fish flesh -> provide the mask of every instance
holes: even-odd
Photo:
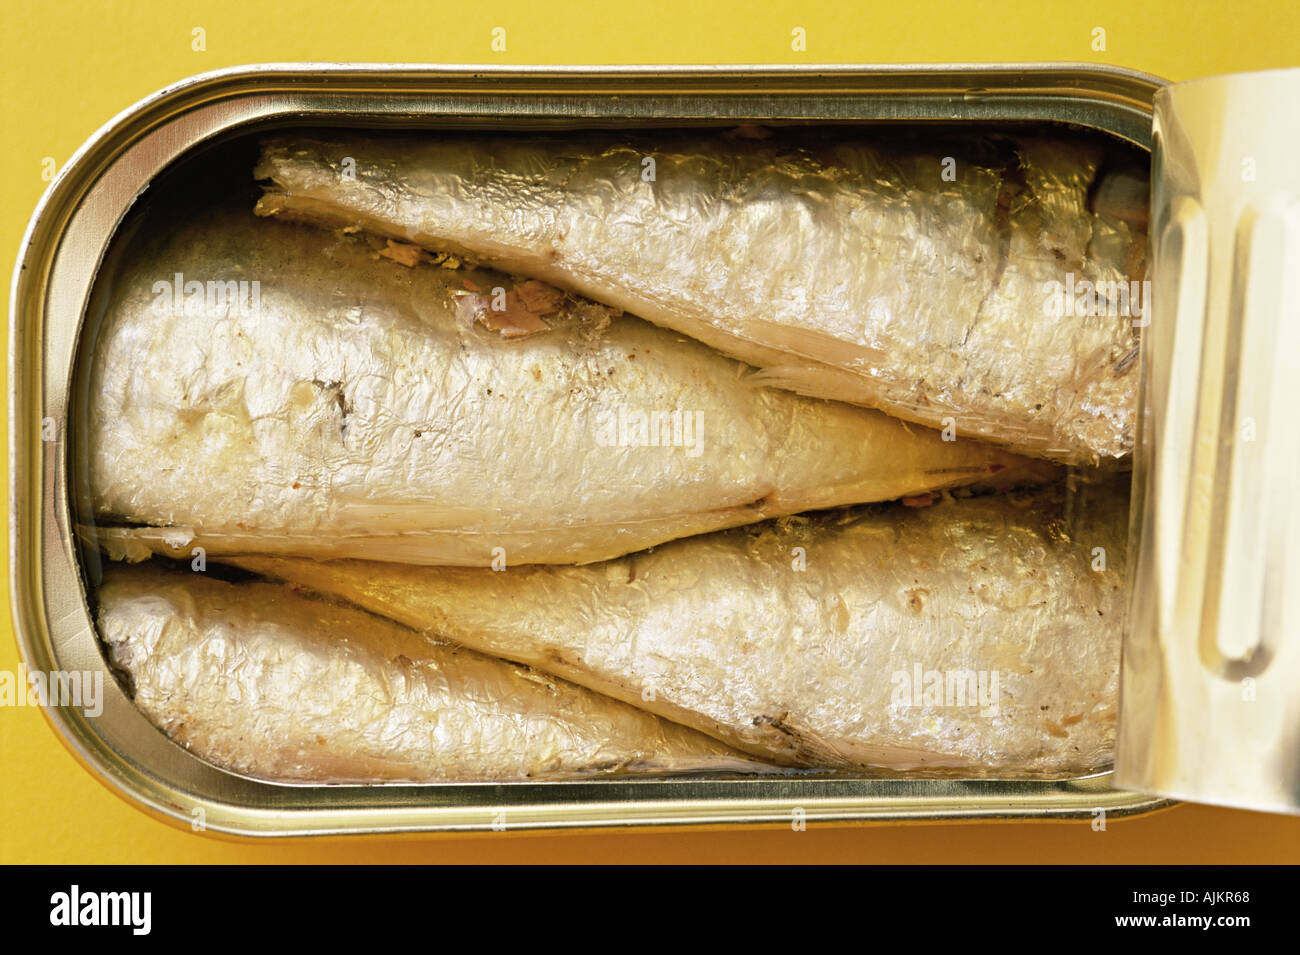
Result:
[[[1133,446],[1139,328],[1145,321],[1144,271],[1148,170],[1093,138],[987,135],[922,139],[888,131],[817,134],[786,130],[761,139],[703,133],[462,134],[379,135],[345,132],[268,138],[254,173],[266,186],[259,214],[357,227],[532,276],[690,336],[762,370],[760,381],[794,391],[882,409],[895,416],[1076,465],[1126,462]]]
[[[1130,167],[1102,176],[1104,150],[1096,141],[1001,137],[936,149],[878,139],[840,140],[805,148],[782,139],[756,141],[697,135],[439,136],[282,137],[268,141],[254,173],[270,190],[257,205],[261,214],[359,226],[433,248],[452,249],[587,295],[703,341],[760,369],[767,384],[887,410],[894,415],[1075,464],[1123,461],[1132,449],[1138,337],[1131,290],[1144,271],[1146,172]],[[1102,293],[1100,315],[1080,315],[1062,299],[1075,289]]]
[[[925,509],[883,504],[845,513],[798,517],[678,541],[610,562],[582,567],[524,566],[500,574],[474,569],[254,557],[235,560],[246,569],[332,594],[429,634],[544,670],[683,723],[766,760],[796,766],[1050,776],[1101,770],[1112,761],[1119,659],[1125,608],[1127,497],[1120,487],[1083,485],[1075,494],[1054,487],[1025,497],[1009,495],[948,499]]]
[[[952,441],[872,411],[754,386],[744,365],[670,331],[499,273],[437,265],[410,247],[257,218],[243,204],[140,230],[148,238],[117,278],[87,361],[79,473],[83,530],[116,556],[272,553],[482,566],[605,560],[678,537],[815,508],[912,495],[957,484],[1041,479],[1051,468],[975,441]]]
[[[127,677],[137,707],[168,736],[203,759],[237,773],[278,781],[348,782],[513,781],[571,778],[607,773],[762,772],[771,770],[706,736],[562,680],[462,648],[440,645],[395,623],[351,607],[264,582],[225,582],[205,574],[117,564],[108,566],[98,595],[98,626],[112,664]]]
[[[945,499],[924,509],[892,504],[793,518],[673,542],[650,551],[583,567],[533,566],[497,573],[476,569],[261,557],[234,560],[248,570],[331,594],[438,638],[533,666],[685,724],[765,760],[792,766],[1050,776],[1101,770],[1113,758],[1118,671],[1125,605],[1127,494],[1111,480],[1068,493],[1059,486],[1032,492]]]

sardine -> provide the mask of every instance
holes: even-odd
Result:
[[[551,779],[619,772],[766,772],[767,768],[706,736],[559,679],[457,647],[441,646],[395,623],[357,609],[262,582],[228,583],[203,574],[161,570],[148,565],[108,565],[99,595],[98,625],[113,664],[127,676],[137,706],[162,731],[203,759],[237,773],[279,781],[353,782],[508,781]]]
[[[263,552],[481,566],[604,560],[674,538],[813,508],[906,496],[965,482],[1041,478],[1043,465],[972,441],[953,441],[874,412],[754,386],[743,365],[661,328],[496,273],[388,260],[419,250],[378,248],[364,238],[256,219],[246,207],[148,230],[156,238],[119,277],[91,355],[86,390],[83,512],[101,526],[94,535],[120,557]]]
[[[1125,595],[1126,494],[1115,486],[1083,486],[1076,495],[1049,488],[1026,497],[999,495],[946,500],[926,508],[880,505],[842,514],[800,517],[673,542],[650,551],[587,567],[522,567],[500,574],[474,569],[255,557],[235,560],[249,570],[339,597],[433,636],[544,670],[690,726],[765,760],[795,766],[1049,776],[1100,770],[1112,760]]]
[[[914,422],[1002,443],[1016,450],[1078,464],[1121,463],[1132,451],[1139,334],[1147,305],[1142,285],[1147,173],[1130,162],[1105,173],[1106,150],[1095,139],[973,137],[931,144],[890,133],[738,139],[715,134],[434,135],[372,136],[339,132],[324,137],[288,136],[267,141],[254,175],[267,183],[259,214],[352,225],[536,277],[698,339],[762,370],[761,381],[801,393],[866,405]]]

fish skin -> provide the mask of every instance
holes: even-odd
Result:
[[[1145,217],[1141,171],[1099,177],[1105,151],[1095,140],[970,138],[942,148],[861,136],[805,147],[798,139],[736,140],[717,135],[379,136],[339,133],[332,136],[287,136],[267,140],[254,175],[268,184],[257,209],[262,215],[355,225],[431,248],[459,250],[489,264],[535,276],[705,342],[760,369],[766,384],[881,409],[897,417],[1001,443],[1018,451],[1074,464],[1123,464],[1133,448],[1139,332],[1125,315],[1085,319],[1045,314],[1045,282],[1123,282],[1144,275]],[[952,182],[943,180],[946,156],[955,159]],[[645,158],[655,159],[654,181],[645,181]]]
[[[262,552],[480,566],[608,559],[670,539],[812,508],[891,498],[969,481],[1036,480],[1051,469],[974,441],[949,442],[878,413],[753,386],[747,368],[669,330],[567,299],[542,333],[512,342],[474,322],[474,309],[497,287],[521,300],[547,300],[542,292],[494,273],[397,264],[379,257],[365,238],[257,219],[244,207],[154,229],[157,245],[134,259],[119,283],[88,362],[83,513],[101,526],[82,531],[118,557]],[[618,408],[685,414],[680,446],[624,447],[613,430]],[[178,272],[185,281],[259,281],[257,309],[250,290],[243,309],[164,293]]]
[[[395,623],[357,609],[262,582],[229,583],[198,574],[119,564],[107,566],[99,596],[98,625],[113,664],[130,677],[136,705],[166,734],[201,758],[234,772],[274,781],[351,782],[515,781],[572,778],[610,773],[759,772],[775,771],[693,731],[559,679],[458,647],[439,645]]]
[[[587,567],[522,567],[500,574],[468,569],[252,557],[234,561],[245,569],[331,594],[432,635],[542,669],[681,722],[760,758],[787,765],[1012,776],[1060,776],[1100,770],[1112,761],[1125,598],[1126,494],[1118,488],[1087,487],[1071,497],[1051,488],[1023,498],[1007,495],[952,499],[919,510],[884,504],[847,513],[799,517],[672,542],[649,552]],[[928,672],[985,671],[985,697],[997,703],[995,714],[976,707],[921,705]],[[923,674],[917,697],[906,695],[918,666]],[[1093,570],[1097,546],[1105,549],[1105,570]]]

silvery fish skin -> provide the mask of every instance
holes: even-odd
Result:
[[[1095,140],[972,138],[939,149],[865,134],[807,145],[783,136],[759,142],[716,135],[618,134],[370,137],[341,133],[334,137],[285,137],[267,141],[254,176],[269,183],[257,209],[263,215],[352,224],[432,248],[460,250],[490,264],[535,276],[703,341],[758,368],[767,384],[885,410],[895,416],[1074,464],[1122,463],[1132,449],[1141,297],[1128,303],[1130,313],[1081,318],[1063,298],[1091,307],[1084,289],[1105,289],[1117,312],[1145,269],[1146,172],[1137,168],[1102,176],[1104,149]]]
[[[165,229],[155,248],[134,257],[112,300],[88,367],[85,510],[101,525],[96,537],[118,556],[273,553],[478,566],[603,560],[678,537],[813,508],[892,498],[970,481],[1032,479],[1043,465],[969,440],[952,442],[875,412],[754,386],[744,365],[653,325],[562,297],[540,333],[512,341],[482,325],[497,292],[519,295],[521,286],[496,273],[396,263],[379,256],[367,239],[255,218],[245,207]],[[215,282],[248,282],[243,299],[213,293]]]
[[[261,582],[227,583],[202,574],[161,570],[145,565],[108,565],[99,595],[98,624],[112,662],[129,677],[136,705],[165,733],[203,759],[241,774],[278,781],[353,782],[504,781],[564,778],[615,772],[765,772],[767,768],[700,734],[570,683],[461,648],[438,645],[402,626],[351,607],[296,593],[285,587]]]
[[[424,632],[543,669],[688,725],[759,757],[786,765],[1043,776],[1100,770],[1112,760],[1125,589],[1126,494],[1115,487],[1086,487],[1072,496],[1053,489],[1023,498],[1005,495],[948,500],[920,510],[889,504],[841,514],[800,517],[678,541],[644,553],[585,567],[524,567],[500,573],[459,568],[417,568],[365,562],[254,558],[236,560],[246,569],[335,595]]]

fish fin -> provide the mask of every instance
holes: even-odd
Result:
[[[826,366],[784,364],[766,366],[749,375],[748,380],[755,385],[789,391],[808,397],[835,400],[866,407],[879,408],[880,402],[873,400],[875,396],[870,379]]]
[[[844,368],[858,368],[884,364],[888,357],[884,350],[871,345],[850,342],[825,333],[804,328],[760,320],[756,320],[747,324],[745,336],[767,348],[774,348],[824,364]]]

